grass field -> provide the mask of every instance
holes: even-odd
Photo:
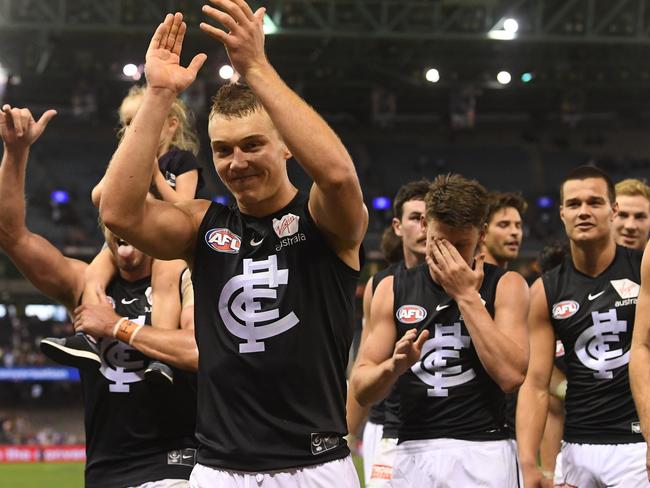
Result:
[[[57,488],[83,488],[83,463],[37,463],[33,464],[0,464],[0,486],[10,488],[40,488],[50,486],[54,486]],[[361,458],[355,457],[355,464],[359,473],[361,473],[362,467],[362,462]]]

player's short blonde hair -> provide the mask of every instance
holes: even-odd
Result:
[[[650,202],[650,188],[645,181],[638,179],[633,178],[629,178],[618,182],[615,186],[616,196],[642,196]]]

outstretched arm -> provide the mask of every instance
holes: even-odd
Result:
[[[55,247],[42,237],[29,231],[25,224],[25,198],[24,193],[26,168],[30,147],[41,135],[49,122],[57,113],[53,110],[46,111],[39,120],[35,121],[28,109],[13,108],[5,104],[0,113],[0,132],[4,145],[4,152],[0,169],[0,246],[26,278],[43,293],[66,306],[69,310],[73,310],[82,291],[85,263],[67,258]]]
[[[555,352],[555,340],[553,328],[550,319],[543,283],[540,277],[531,288],[531,303],[529,321],[530,349],[530,360],[526,378],[519,391],[516,415],[516,434],[519,454],[526,487],[538,488],[542,486],[542,476],[537,467],[537,456],[541,441],[547,416],[549,401],[549,388]]]
[[[629,368],[630,382],[633,396],[641,424],[641,431],[646,441],[650,446],[650,243],[645,247],[641,269],[641,288],[637,302]],[[647,462],[648,479],[650,479],[650,449],[648,449]]]
[[[234,68],[243,76],[264,107],[291,153],[314,181],[310,197],[310,211],[318,227],[324,232],[333,248],[344,261],[353,268],[359,269],[358,249],[367,229],[368,217],[354,164],[340,139],[323,119],[283,81],[268,61],[264,51],[263,20],[265,9],[261,8],[254,12],[244,0],[210,0],[218,9],[205,5],[203,11],[211,19],[220,23],[228,29],[228,33],[206,23],[200,25],[201,29],[224,44]]]
[[[175,205],[167,202],[146,199],[152,177],[152,162],[155,158],[163,125],[175,97],[191,84],[206,58],[204,54],[196,55],[187,68],[180,66],[179,62],[186,26],[180,13],[168,16],[155,32],[146,55],[145,72],[148,84],[142,99],[141,105],[115,153],[104,178],[100,207],[100,215],[109,229],[147,254],[157,258],[166,259],[182,258],[191,262],[198,225],[210,202],[193,201]]]

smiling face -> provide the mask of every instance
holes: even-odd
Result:
[[[251,206],[273,199],[284,189],[290,186],[286,168],[286,161],[291,155],[278,133],[266,111],[259,109],[240,117],[227,117],[217,114],[213,115],[210,120],[208,130],[210,137],[214,163],[218,175],[237,200],[240,205]]]
[[[618,212],[614,219],[613,229],[616,242],[620,245],[637,249],[643,250],[647,242],[650,231],[650,202],[642,195],[617,195]]]
[[[488,223],[486,229],[484,244],[486,252],[497,262],[508,262],[516,259],[518,255],[522,240],[523,235],[522,224],[522,218],[517,209],[513,207],[505,207],[495,212]]]
[[[563,184],[563,200],[560,209],[560,215],[565,227],[567,235],[572,242],[579,243],[611,239],[612,222],[616,213],[616,205],[609,201],[607,183],[603,178],[592,178],[568,180]]]

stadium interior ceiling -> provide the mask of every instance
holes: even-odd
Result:
[[[266,6],[265,28],[268,57],[283,77],[337,129],[355,159],[369,206],[375,196],[391,196],[404,181],[447,171],[457,171],[480,180],[491,189],[522,191],[529,201],[553,202],[549,197],[569,165],[597,162],[618,178],[650,174],[650,0],[269,0],[248,2],[254,7]],[[96,229],[96,214],[85,195],[101,176],[115,146],[116,109],[128,89],[141,74],[146,46],[156,24],[169,12],[182,11],[189,25],[183,63],[199,51],[210,56],[196,83],[204,108],[218,85],[227,82],[217,73],[228,60],[224,49],[197,28],[202,18],[200,0],[0,0],[0,99],[13,105],[30,107],[36,112],[55,107],[60,114],[32,154],[44,164],[31,166],[28,181],[30,225],[69,253],[87,258],[102,244]],[[522,255],[533,257],[558,224],[555,209],[531,205]],[[375,251],[382,230],[391,218],[389,209],[374,209],[366,247]],[[197,125],[204,144],[200,154],[210,181],[216,181],[205,139],[205,110],[199,111]],[[50,192],[68,186],[71,204],[51,203]],[[225,192],[218,182],[207,186],[212,196]],[[0,258],[0,278],[11,266]],[[134,64],[135,74],[125,75],[125,64]],[[506,23],[515,18],[516,30]]]

